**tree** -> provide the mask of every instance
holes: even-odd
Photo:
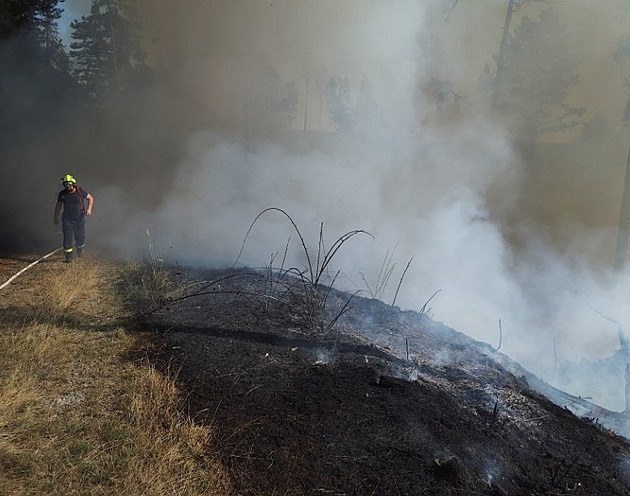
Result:
[[[58,30],[57,21],[61,15],[60,0],[0,0],[0,10],[3,21],[0,30],[0,88],[2,94],[0,101],[0,124],[10,126],[14,134],[20,128],[14,124],[25,114],[35,117],[40,114],[46,122],[52,115],[51,109],[63,103],[72,95],[73,86],[70,74],[69,59],[64,49]]]
[[[297,116],[298,94],[295,82],[282,82],[281,76],[263,54],[257,54],[247,60],[250,77],[242,78],[239,85],[232,88],[232,93],[235,101],[241,102],[242,106],[233,108],[241,111],[234,114],[235,122],[242,131],[248,140],[261,137],[269,138],[282,133],[291,128],[291,124]]]
[[[486,79],[495,82],[491,85],[493,111],[500,117],[506,118],[510,124],[515,137],[514,141],[524,156],[532,151],[537,140],[547,134],[563,131],[581,124],[581,117],[586,109],[571,107],[565,103],[571,87],[578,83],[577,62],[568,56],[567,38],[563,25],[554,11],[548,8],[536,21],[525,16],[514,32],[506,36],[494,75],[488,67],[485,72]]]
[[[620,213],[616,244],[614,267],[615,271],[619,272],[623,269],[627,259],[628,243],[628,237],[630,233],[630,148],[627,157],[626,168]],[[630,35],[618,41],[613,57],[617,62],[622,63],[627,62],[630,58]],[[626,126],[630,126],[630,97],[627,101],[622,121]],[[630,78],[626,78],[623,83],[626,90],[630,96]]]
[[[61,16],[61,10],[56,6],[64,0],[0,0],[0,40],[5,40],[17,33],[21,31],[31,30],[38,27],[39,23],[43,17],[56,20]]]
[[[350,84],[348,78],[331,77],[327,85],[325,92],[327,103],[327,107],[332,121],[335,123],[337,130],[348,130],[352,129],[354,122],[352,108]]]
[[[511,21],[514,10],[514,6],[515,0],[508,0],[508,3],[502,37],[499,48],[499,53],[496,59],[496,68],[493,87],[490,110],[491,114],[493,113],[497,103],[498,92],[501,85],[503,72],[505,61],[505,51],[507,43]]]
[[[30,52],[29,63],[30,66],[35,58],[35,62],[66,74],[69,68],[68,59],[59,35],[57,22],[63,12],[57,5],[65,0],[0,0],[0,42],[7,42],[12,39],[17,41],[11,48],[13,49],[17,46]]]
[[[73,103],[75,97],[73,81],[69,72],[69,61],[58,32],[57,21],[61,15],[60,0],[0,0],[0,150],[2,175],[21,181],[21,185],[0,200],[0,249],[30,249],[45,236],[41,230],[33,229],[33,219],[38,217],[26,206],[16,209],[15,190],[23,195],[25,191],[38,192],[38,182],[49,176],[47,170],[56,159],[49,153],[43,153],[41,143],[52,143],[67,114],[67,107]]]
[[[505,61],[505,52],[507,45],[512,17],[517,10],[529,2],[547,2],[547,0],[508,0],[508,2],[502,37],[499,47],[499,52],[496,58],[496,69],[492,89],[492,94],[490,110],[491,114],[494,112],[497,102],[498,94],[501,86]],[[453,8],[460,1],[456,0],[453,5]]]
[[[39,7],[35,12],[34,18],[35,22],[34,27],[36,28],[38,43],[42,51],[43,57],[48,60],[51,67],[59,72],[65,83],[69,82],[70,72],[70,61],[59,34],[57,23],[62,14],[61,9],[57,6],[57,2],[39,0]]]
[[[502,32],[502,37],[500,42],[498,55],[495,57],[496,65],[493,75],[491,77],[489,68],[486,69],[484,74],[486,81],[491,80],[492,96],[491,98],[490,113],[493,114],[497,103],[498,93],[501,86],[502,79],[505,61],[505,51],[508,39],[513,14],[526,4],[529,3],[540,2],[547,3],[549,0],[508,0],[505,20]],[[450,4],[445,15],[445,21],[449,20],[451,14],[460,2],[460,0],[449,0]]]
[[[132,0],[93,0],[90,13],[71,23],[73,41],[70,46],[72,59],[75,66],[75,77],[91,101],[99,103],[110,95],[124,91],[145,82],[148,75],[148,69],[145,63],[146,56],[141,47],[140,38],[140,27]]]

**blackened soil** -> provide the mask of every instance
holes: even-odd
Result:
[[[214,446],[235,479],[238,495],[630,495],[630,447],[623,438],[577,417],[528,389],[526,382],[498,364],[496,351],[414,312],[403,312],[378,301],[355,296],[339,317],[351,295],[325,289],[326,308],[316,312],[298,285],[243,271],[237,278],[216,272],[178,271],[172,277],[197,295],[172,303],[153,314],[146,326],[163,334],[170,352],[181,368],[178,379],[189,393],[190,411],[197,422],[214,426],[218,436]],[[339,316],[334,327],[327,326]]]

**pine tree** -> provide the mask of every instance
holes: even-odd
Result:
[[[62,12],[58,5],[62,0],[0,0],[0,12],[3,20],[0,29],[0,86],[4,96],[0,100],[0,111],[3,115],[3,122],[9,122],[22,113],[38,114],[37,108],[45,109],[45,114],[50,115],[50,110],[71,95],[73,86],[70,74],[69,59],[59,35],[57,22]]]
[[[57,22],[62,14],[62,9],[57,6],[64,0],[0,0],[0,41],[7,41],[11,38],[19,37],[19,44],[40,52],[38,58],[46,60],[51,67],[67,70],[67,63],[68,59],[59,35]]]
[[[68,106],[74,103],[73,85],[69,70],[69,60],[60,38],[57,22],[61,15],[60,0],[0,0],[0,152],[3,174],[7,177],[18,178],[29,191],[38,191],[37,180],[46,176],[55,160],[50,154],[46,153],[47,160],[36,159],[43,148],[43,143],[52,143],[58,138],[57,131],[63,125]],[[7,249],[32,249],[44,235],[38,230],[30,231],[29,225],[32,221],[32,211],[14,208],[15,197],[5,195],[0,201],[0,212],[10,212],[0,219],[0,247]]]
[[[19,32],[34,26],[37,12],[41,5],[52,4],[56,7],[57,0],[48,1],[44,0],[0,0],[0,40],[5,40]]]
[[[75,69],[75,77],[92,102],[100,103],[109,96],[133,88],[145,81],[148,75],[148,70],[145,63],[146,56],[141,47],[140,38],[140,28],[133,3],[129,0],[94,0],[92,4],[90,14],[71,24],[73,41],[70,46]]]
[[[617,272],[621,272],[627,264],[630,229],[630,148],[627,155],[625,178],[617,236],[614,268]],[[630,35],[619,40],[613,57],[618,63],[626,63],[630,58]],[[626,126],[630,126],[630,97],[626,103],[623,118],[623,122]],[[625,78],[623,85],[630,96],[630,78]]]
[[[567,104],[568,90],[579,82],[578,71],[579,62],[569,56],[568,43],[565,27],[554,10],[549,9],[542,12],[537,21],[524,16],[520,23],[502,44],[492,91],[492,107],[498,115],[509,116],[516,136],[516,143],[525,157],[533,148],[538,139],[547,134],[557,133],[582,124],[581,117],[586,109],[572,107]]]
[[[62,83],[70,83],[70,65],[69,58],[59,34],[57,23],[62,14],[62,10],[57,6],[59,2],[48,0],[39,0],[39,7],[34,13],[34,27],[36,31],[38,44],[42,52],[42,56],[48,60],[50,68],[58,73],[58,77]]]

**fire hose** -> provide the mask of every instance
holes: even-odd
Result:
[[[0,286],[0,290],[7,286],[15,279],[23,273],[35,265],[63,249],[60,247],[38,259],[16,273]]]

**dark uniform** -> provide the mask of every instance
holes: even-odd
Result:
[[[73,250],[73,238],[76,245],[77,255],[81,256],[83,248],[85,244],[85,213],[86,211],[84,201],[88,193],[80,187],[76,186],[75,191],[71,193],[65,189],[59,192],[57,201],[63,204],[62,224],[63,240],[63,247],[67,261],[71,258]]]

